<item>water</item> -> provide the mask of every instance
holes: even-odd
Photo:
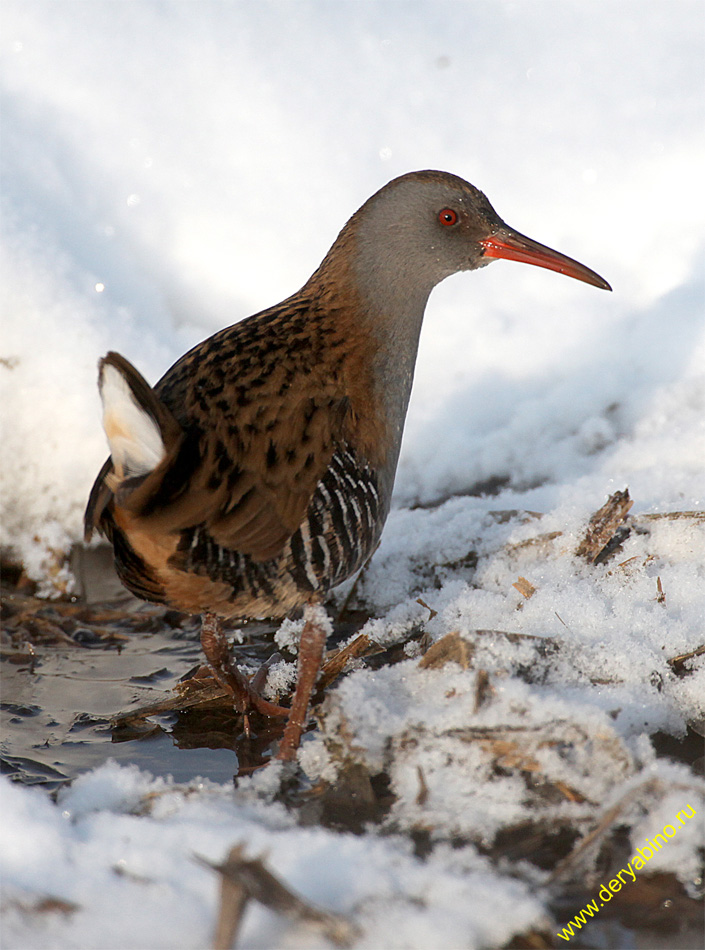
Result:
[[[174,688],[202,663],[197,620],[168,610],[131,601],[127,603],[48,603],[6,588],[3,592],[3,629],[0,707],[1,769],[15,780],[52,790],[112,757],[121,763],[134,763],[156,775],[170,775],[180,782],[199,776],[222,782],[231,781],[241,768],[268,754],[270,721],[252,718],[255,736],[244,736],[242,717],[237,718],[227,700],[182,712],[175,709],[125,722],[123,716],[143,707],[175,702]],[[252,626],[252,641],[238,650],[255,665],[271,652],[271,628],[261,624]]]

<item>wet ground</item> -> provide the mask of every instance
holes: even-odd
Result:
[[[0,725],[2,732],[0,768],[15,781],[41,787],[51,794],[80,774],[110,759],[186,783],[199,776],[224,784],[265,764],[274,753],[284,723],[253,716],[246,736],[242,717],[236,716],[228,700],[203,667],[198,619],[125,596],[100,553],[81,553],[75,569],[81,585],[77,596],[58,601],[41,600],[17,572],[6,572],[2,588],[2,638],[0,642]],[[686,895],[674,875],[652,875],[630,890],[630,904],[615,909],[617,921],[602,921],[593,928],[598,944],[571,940],[575,947],[608,946],[617,925],[621,946],[689,948],[702,945],[701,903]],[[304,793],[293,787],[285,796],[288,806],[298,809],[302,821],[362,834],[366,823],[380,821],[392,800],[383,776],[360,774],[352,768],[341,774],[337,787]],[[552,828],[530,827],[499,835],[488,855],[499,862],[521,859],[551,868],[566,857],[576,837],[560,838]],[[233,648],[239,661],[254,671],[273,651],[274,625],[249,624]],[[686,763],[697,772],[701,766],[703,737],[691,732],[685,741],[665,736],[653,737],[658,753]],[[552,911],[566,920],[590,898],[590,893],[580,888],[559,893]],[[531,933],[509,946],[549,947],[556,944],[545,934]],[[367,618],[361,615],[336,626],[336,639],[347,639]],[[394,649],[366,660],[376,665],[396,661]],[[424,842],[414,841],[415,852],[423,858]],[[330,657],[336,654],[335,643],[329,641]],[[333,658],[328,682],[335,677]]]
[[[28,584],[11,584],[12,574],[2,586],[2,611],[0,727],[2,731],[0,763],[3,772],[25,784],[40,785],[51,791],[110,758],[124,764],[134,763],[156,775],[172,775],[176,781],[188,781],[199,775],[223,783],[253,762],[265,762],[277,737],[277,722],[252,718],[250,738],[244,735],[242,718],[236,717],[227,701],[219,701],[219,690],[212,702],[185,703],[185,710],[171,709],[177,696],[188,693],[203,660],[199,640],[199,620],[123,596],[108,573],[104,592],[116,599],[95,601],[102,591],[90,587],[88,602],[84,595],[62,601],[36,599]],[[235,647],[243,662],[258,666],[272,651],[273,626],[254,624],[245,629],[243,645]],[[148,717],[138,714],[144,708],[157,710]]]
[[[40,599],[18,572],[6,571],[0,592],[2,603],[0,726],[0,770],[23,784],[44,786],[50,792],[108,759],[135,764],[149,772],[187,782],[198,776],[225,783],[268,762],[283,731],[283,722],[251,714],[246,725],[204,667],[199,638],[200,619],[136,600],[122,590],[102,549],[76,552],[73,567],[80,583],[78,594],[55,601]],[[243,668],[253,672],[274,653],[273,637],[278,625],[252,623],[232,631],[233,652]],[[349,636],[367,617],[340,625],[327,645],[335,653],[335,640]]]

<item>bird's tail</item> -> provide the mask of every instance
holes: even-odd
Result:
[[[150,386],[136,369],[122,355],[112,352],[100,361],[98,385],[103,406],[103,425],[109,445],[115,479],[119,483],[125,479],[147,475],[156,468],[165,456],[166,450],[160,418],[163,414],[163,408]]]
[[[94,484],[85,514],[85,530],[87,540],[91,536],[93,529],[101,526],[105,509],[113,496],[117,496],[123,504],[132,495],[142,494],[139,490],[149,475],[161,465],[183,436],[181,427],[142,376],[127,359],[115,352],[109,352],[99,363],[99,389],[103,406],[103,424],[109,445],[110,455]]]

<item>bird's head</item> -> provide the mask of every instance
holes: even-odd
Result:
[[[459,177],[440,171],[417,171],[395,178],[369,199],[352,219],[361,265],[358,272],[365,280],[380,280],[381,274],[398,275],[395,283],[408,282],[428,291],[444,278],[460,271],[477,269],[499,258],[531,264],[553,270],[603,289],[611,290],[609,284],[595,272],[574,260],[519,233],[504,222],[481,191]]]

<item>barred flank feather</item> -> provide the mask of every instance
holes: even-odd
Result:
[[[254,598],[275,598],[280,576],[286,575],[297,589],[303,592],[324,592],[342,581],[361,567],[376,543],[380,531],[379,498],[375,473],[347,447],[342,447],[333,455],[330,465],[316,488],[304,521],[290,539],[280,556],[269,561],[256,562],[242,553],[215,543],[204,524],[182,532],[178,553],[173,561],[180,569],[208,576],[213,581],[221,581],[231,585],[234,595],[248,594]]]

